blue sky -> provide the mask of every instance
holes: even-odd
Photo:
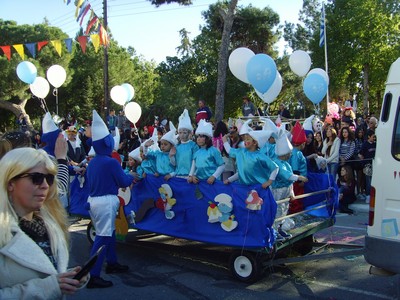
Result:
[[[135,48],[138,54],[149,60],[154,60],[158,63],[165,60],[166,56],[176,56],[176,48],[180,43],[179,30],[184,28],[191,33],[189,37],[194,38],[199,32],[199,25],[203,25],[204,21],[201,16],[201,12],[207,10],[209,5],[216,2],[212,0],[193,0],[192,7],[183,7],[176,4],[165,5],[157,8],[151,5],[149,1],[143,0],[108,0],[108,24],[114,38],[122,46],[126,47],[131,46]],[[19,25],[26,24],[40,24],[46,17],[52,26],[60,27],[66,33],[73,38],[79,29],[79,24],[74,20],[75,6],[73,2],[67,6],[63,0],[0,0],[0,18],[6,20],[15,20]],[[298,14],[301,8],[303,0],[239,0],[239,5],[246,6],[251,3],[254,7],[262,8],[269,6],[278,13],[282,24],[286,21],[298,23]],[[103,15],[102,0],[88,0],[98,17]],[[283,40],[278,47],[283,50],[284,45]],[[83,22],[87,23],[88,15]],[[20,41],[23,43],[32,41]]]

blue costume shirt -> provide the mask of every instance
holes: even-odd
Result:
[[[176,171],[175,169],[176,176],[188,176],[188,175],[190,171],[193,158],[195,152],[199,149],[198,145],[194,142],[193,141],[189,141],[186,143],[182,143],[176,146]]]
[[[156,171],[158,174],[163,176],[169,174],[174,173],[175,171],[175,167],[170,163],[169,152],[155,151],[149,151],[146,156],[148,160],[153,161],[155,161]]]
[[[275,181],[271,184],[272,188],[278,188],[289,187],[292,183],[293,185],[293,181],[289,179],[293,174],[293,173],[292,169],[288,161],[280,160],[279,158],[275,158],[274,161],[278,166],[279,167],[279,171],[275,179]]]
[[[126,175],[118,161],[110,156],[104,155],[96,155],[90,162],[87,169],[87,176],[90,189],[89,194],[91,197],[95,197],[109,195],[118,195],[118,189],[127,187],[134,181],[134,177],[130,175]]]
[[[292,168],[293,172],[294,173],[298,175],[307,176],[307,161],[302,152],[296,148],[293,148],[291,157],[290,157],[289,161],[288,161]]]
[[[278,168],[278,165],[271,160],[267,155],[259,151],[249,151],[245,148],[236,148],[238,149],[231,148],[229,154],[230,157],[236,160],[237,169],[239,177],[239,183],[249,185],[260,183],[261,184],[267,181],[274,170]]]
[[[219,166],[224,165],[224,162],[222,158],[221,154],[215,147],[211,146],[211,147],[207,149],[205,148],[201,148],[194,154],[193,159],[195,162],[196,169],[195,174],[198,179],[202,180],[206,180],[213,175]]]

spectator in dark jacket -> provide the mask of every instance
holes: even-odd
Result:
[[[209,121],[210,120],[212,116],[212,112],[210,111],[209,107],[207,107],[204,100],[199,100],[198,103],[199,108],[197,109],[196,116],[196,124],[198,124],[199,123],[201,119],[206,119],[204,120]]]

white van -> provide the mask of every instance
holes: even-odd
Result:
[[[365,243],[365,260],[372,265],[371,273],[378,274],[400,274],[400,235],[399,231],[400,225],[400,100],[400,57],[391,66],[388,74],[379,122],[376,130],[377,144],[375,158],[373,162],[373,171],[369,215],[369,221]]]

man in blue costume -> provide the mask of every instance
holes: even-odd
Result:
[[[129,270],[129,266],[120,265],[117,261],[116,251],[115,222],[116,216],[120,203],[118,197],[118,189],[130,186],[134,179],[133,175],[126,175],[123,170],[119,162],[111,156],[114,146],[114,140],[106,125],[95,110],[93,111],[92,132],[92,146],[97,155],[90,162],[87,169],[87,176],[90,189],[88,201],[90,206],[89,210],[92,221],[96,230],[96,237],[91,252],[91,256],[94,255],[101,246],[106,245],[106,249],[100,254],[94,267],[90,272],[91,276],[87,288],[105,288],[113,285],[112,281],[107,281],[100,277],[101,270],[104,259],[107,261],[106,273],[123,273]]]

